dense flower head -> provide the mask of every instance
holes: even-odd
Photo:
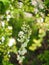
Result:
[[[19,64],[22,65],[23,61],[25,60],[25,63],[27,60],[27,63],[31,60],[31,61],[33,64],[29,64],[29,65],[34,65],[34,62],[37,60],[37,61],[39,60],[40,62],[40,59],[37,59],[39,57],[35,57],[37,58],[35,59],[33,58],[34,61],[32,61],[32,58],[30,59],[30,56],[33,55],[32,57],[34,56],[34,53],[34,52],[33,53],[33,54],[29,55],[30,53],[30,51],[35,51],[36,52],[35,50],[37,50],[38,53],[37,54],[41,52],[42,51],[38,51],[38,50],[42,48],[43,50],[44,48],[44,51],[48,49],[49,45],[48,46],[49,40],[49,8],[48,6],[49,4],[46,4],[49,2],[44,3],[46,2],[43,2],[43,0],[0,0],[0,62],[1,60],[0,64],[1,63],[0,65],[8,65],[6,64],[11,65],[15,64],[19,65],[17,64],[17,60]],[[13,64],[10,64],[9,61],[10,60],[11,62],[11,56],[12,58],[12,62]],[[24,64],[24,65],[28,65],[28,64]],[[26,55],[27,59],[25,57]],[[47,1],[49,0],[44,0]],[[14,63],[13,62],[14,59]],[[16,64],[15,63],[16,60]]]
[[[16,41],[14,40],[16,39],[13,38],[9,39],[8,46],[10,47],[14,45]]]

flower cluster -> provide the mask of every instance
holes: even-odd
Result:
[[[40,9],[44,9],[44,6],[41,0],[32,0],[31,2],[34,7],[36,7]]]
[[[21,31],[18,33],[18,39],[17,40],[18,42],[21,43],[21,46],[20,49],[18,50],[17,60],[19,61],[20,64],[23,61],[24,58],[26,58],[24,56],[27,53],[26,47],[27,47],[27,45],[30,39],[30,36],[32,31],[29,25],[27,25],[25,23],[22,25],[22,27],[21,27]],[[22,58],[21,58],[22,57]],[[21,58],[21,59],[20,58]]]
[[[36,16],[37,23],[38,22],[43,22],[44,20],[45,15],[44,12],[44,6],[45,6],[41,0],[31,0],[31,2],[34,7],[34,13]],[[40,17],[41,17],[41,18],[40,19]]]

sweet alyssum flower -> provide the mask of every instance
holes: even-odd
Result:
[[[6,37],[2,36],[2,42],[4,42],[5,38]]]
[[[42,17],[41,18],[37,18],[37,22],[40,23],[38,22],[43,22],[44,20]]]
[[[31,0],[31,4],[35,6],[37,6],[37,1],[35,0]]]
[[[37,8],[34,8],[34,12],[36,15],[39,11]]]
[[[41,9],[45,9],[44,8],[42,4],[39,4],[39,8]]]
[[[18,37],[21,37],[19,38],[23,37],[24,33],[23,31],[20,31],[18,35]]]
[[[23,4],[22,2],[18,2],[19,8],[22,8]]]
[[[11,15],[7,15],[6,19],[7,17],[7,21],[9,21],[11,17]]]
[[[25,48],[21,48],[18,52],[20,55],[23,55],[28,52],[27,51]]]
[[[16,42],[14,38],[10,38],[12,39],[9,39],[8,45],[9,47],[13,46]]]
[[[17,55],[17,60],[19,60],[19,63],[23,63],[22,62],[25,57],[23,56]]]
[[[6,26],[5,25],[5,22],[3,21],[1,21],[2,27]]]
[[[6,13],[7,16],[10,12],[10,10],[7,10]]]
[[[9,28],[7,29],[12,30],[12,27],[10,26],[7,27]]]
[[[27,12],[24,12],[24,17],[28,17],[31,18],[32,16],[32,14]]]

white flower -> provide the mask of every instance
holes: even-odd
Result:
[[[10,12],[10,10],[7,10],[6,12],[7,16]]]
[[[17,55],[17,61],[18,59],[19,63],[23,63],[22,62],[25,57],[23,56]]]
[[[38,24],[39,22],[43,22],[45,20],[42,18],[38,18],[37,20]]]
[[[11,38],[9,41],[8,45],[9,47],[13,46],[16,42],[14,38]]]
[[[32,14],[30,13],[24,12],[24,16],[27,17],[31,18],[32,16]]]
[[[17,41],[21,43],[25,42],[24,41],[24,39],[22,38],[19,39],[18,37]]]
[[[17,52],[21,55],[25,55],[23,54],[27,53],[27,50],[24,48],[19,48],[21,49]]]
[[[6,37],[2,36],[2,42],[4,42],[5,38]]]
[[[23,4],[22,2],[18,2],[19,6],[19,8],[22,8]]]
[[[42,4],[39,4],[39,8],[42,9],[44,8]]]
[[[26,47],[27,45],[26,41],[25,43],[23,43],[21,47]]]
[[[20,65],[23,61],[25,57],[23,55],[22,57],[20,57],[19,63]]]
[[[29,39],[27,39],[22,45],[21,47],[24,48],[22,47],[27,47],[27,45],[29,41]]]
[[[7,27],[9,28],[7,29],[12,30],[12,27],[10,26]]]
[[[9,21],[11,17],[11,15],[7,15],[7,21]]]
[[[36,7],[34,10],[34,11],[36,15],[39,11]]]
[[[40,12],[40,14],[44,19],[44,13]]]
[[[31,1],[32,5],[37,6],[37,1],[35,0],[33,0]]]
[[[5,22],[1,21],[2,27],[6,26],[5,25]]]
[[[22,32],[21,30],[18,35],[21,39],[22,38],[24,34],[23,30]]]
[[[11,19],[11,15],[7,15],[8,20],[10,17]]]
[[[17,55],[17,60],[20,60],[20,55]]]

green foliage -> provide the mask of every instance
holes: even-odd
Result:
[[[49,65],[49,50],[45,50],[44,53],[39,55],[38,57],[39,59],[42,63],[42,65]]]
[[[15,54],[16,56],[16,61],[18,61],[18,64],[23,65],[22,62],[23,64],[23,60],[25,60],[25,56],[29,53],[27,52],[30,51],[34,53],[34,52],[40,48],[42,48],[42,43],[44,39],[44,38],[46,35],[47,30],[49,33],[49,14],[48,12],[46,16],[45,14],[48,7],[49,9],[49,0],[45,0],[44,2],[41,0],[19,0],[21,1],[15,0],[0,0],[0,65],[12,65],[14,64],[10,63],[10,59],[11,55],[10,54],[11,52]],[[44,58],[46,62],[47,63],[48,63],[48,64],[46,64],[44,65],[49,65],[49,64],[49,63],[48,62],[49,58],[48,55],[49,54],[48,51],[45,51],[44,54],[39,55],[40,60],[41,60],[42,62]],[[36,63],[36,59],[34,59],[32,64],[34,65],[38,65],[38,63]],[[28,60],[27,57],[25,62],[28,63]],[[48,41],[47,37],[46,40]],[[42,57],[42,60],[41,59]]]
[[[45,0],[45,4],[49,9],[49,0]]]

